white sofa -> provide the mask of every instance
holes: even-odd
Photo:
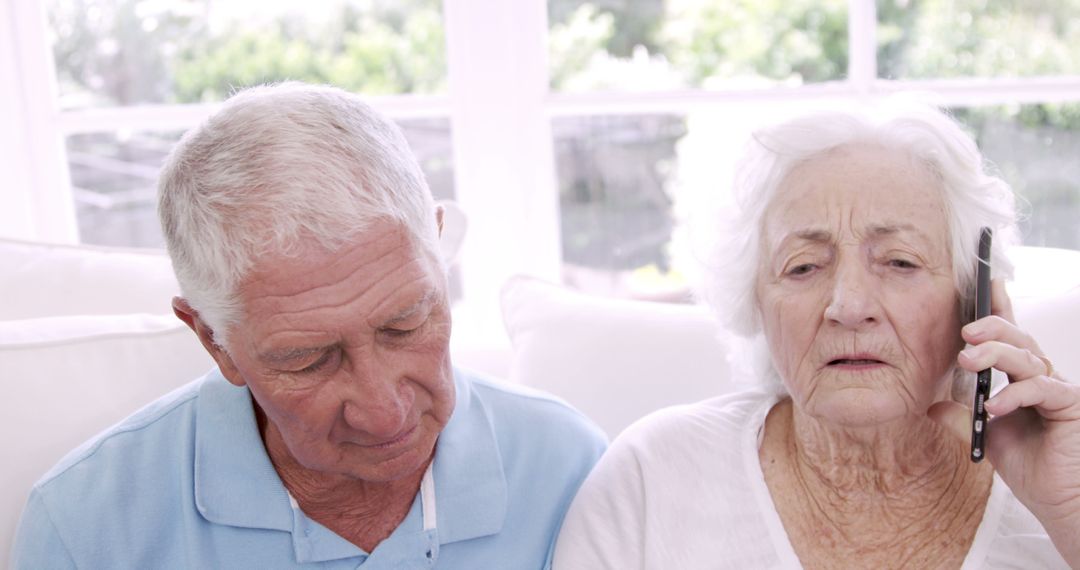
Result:
[[[65,452],[146,403],[205,372],[212,364],[191,332],[171,314],[169,301],[178,291],[167,256],[157,251],[48,245],[0,239],[0,378],[4,382],[0,406],[0,433],[4,434],[5,469],[0,471],[0,565],[6,564],[13,532],[30,485]],[[594,298],[523,276],[506,283],[502,299],[504,319],[513,348],[508,371],[486,349],[473,354],[459,343],[454,350],[455,362],[486,367],[488,372],[559,395],[593,418],[611,437],[640,416],[661,407],[708,397],[732,389],[723,340],[707,310],[701,307]],[[1038,337],[1061,371],[1080,379],[1080,356],[1075,349],[1073,328],[1080,320],[1080,252],[1019,247],[1015,256],[1019,278],[1013,287],[1020,322]],[[452,222],[446,254],[451,257],[460,243],[464,219]]]

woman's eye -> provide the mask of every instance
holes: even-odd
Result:
[[[905,259],[891,259],[888,263],[890,266],[902,269],[913,269],[918,267],[917,265]]]
[[[813,271],[817,267],[816,265],[807,263],[798,265],[790,269],[787,274],[791,276],[802,276],[807,274]]]

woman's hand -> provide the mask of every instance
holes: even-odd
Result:
[[[963,369],[973,372],[993,367],[1007,374],[1010,383],[984,405],[993,418],[987,428],[987,456],[994,468],[1020,501],[1041,521],[1059,551],[1073,568],[1080,568],[1080,387],[1063,381],[1051,368],[1050,362],[1032,337],[1017,327],[1010,300],[1001,279],[992,282],[991,315],[965,326],[961,334],[970,346],[959,354],[958,363]],[[965,441],[970,441],[971,409],[955,402],[940,402],[931,407],[929,415]]]

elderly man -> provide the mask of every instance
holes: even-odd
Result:
[[[552,542],[574,492],[606,446],[603,436],[583,416],[552,398],[476,378],[451,366],[448,348],[451,326],[446,270],[437,248],[442,217],[398,128],[351,95],[334,88],[289,84],[243,91],[177,145],[160,181],[160,215],[183,297],[174,299],[175,314],[192,328],[218,366],[201,379],[166,396],[71,453],[35,485],[19,528],[14,561],[20,568],[416,568],[520,569],[547,567]]]

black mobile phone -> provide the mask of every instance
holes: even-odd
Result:
[[[988,423],[984,403],[989,398],[991,383],[991,367],[977,373],[972,415],[971,458],[972,462],[980,462],[984,457]],[[975,307],[975,321],[991,314],[990,290],[991,272],[990,260],[992,233],[991,228],[985,227],[980,230],[976,276]]]

